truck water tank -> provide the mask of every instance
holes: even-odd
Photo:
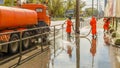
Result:
[[[24,9],[20,8],[16,8],[10,7],[0,6],[0,30],[8,28],[13,28],[20,27],[24,26],[37,24],[37,13],[35,11],[31,10]]]

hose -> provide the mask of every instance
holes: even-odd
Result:
[[[91,32],[92,29],[90,29],[89,33],[87,35],[83,36],[79,36],[80,38],[84,38],[88,36]]]

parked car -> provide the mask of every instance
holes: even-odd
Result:
[[[80,18],[80,21],[84,22],[84,19],[82,18]]]

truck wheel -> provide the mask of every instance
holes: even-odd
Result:
[[[8,52],[11,54],[17,53],[18,51],[19,46],[19,42],[15,42],[8,45]],[[14,41],[18,39],[19,39],[19,38],[18,34],[12,34],[10,38],[10,41]]]
[[[30,39],[24,39],[26,40],[22,41],[22,44],[23,50],[28,49],[30,46]],[[29,32],[24,32],[23,34],[23,38],[29,37],[30,36]]]

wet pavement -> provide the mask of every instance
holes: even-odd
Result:
[[[109,46],[107,46],[104,42],[103,38],[103,34],[99,34],[101,35],[98,35],[97,39],[91,39],[91,35],[88,36],[88,38],[80,38],[80,56],[77,55],[76,52],[76,48],[77,48],[74,42],[75,41],[68,42],[70,41],[62,40],[57,40],[59,41],[57,45],[55,46],[61,47],[63,49],[61,53],[55,58],[54,57],[54,61],[52,63],[55,65],[51,65],[50,68],[77,68],[76,65],[77,67],[77,63],[81,63],[79,64],[80,66],[80,68],[112,68],[111,65],[111,63],[109,53]],[[71,49],[71,54],[68,53],[70,47]],[[76,62],[76,60],[80,60],[79,62]],[[99,33],[103,32],[101,31],[103,30],[99,30],[100,31]],[[77,57],[77,56],[81,58],[80,59],[75,57]],[[59,44],[61,45],[58,45]]]
[[[85,38],[80,38],[80,45],[78,46],[76,46],[75,40],[74,33],[72,33],[72,37],[70,39],[66,39],[66,34],[64,31],[63,35],[63,39],[62,37],[62,36],[61,36],[55,40],[55,47],[54,44],[51,45],[48,50],[47,50],[41,54],[40,54],[27,62],[26,62],[23,64],[17,67],[18,68],[120,68],[120,62],[118,61],[120,58],[119,59],[120,52],[119,54],[120,50],[119,49],[110,45],[105,44],[103,36],[104,36],[102,27],[102,24],[99,24],[98,27],[97,34],[97,38],[95,39],[93,39],[91,34],[89,35]],[[81,35],[85,35],[89,33],[90,27],[88,26],[81,29]],[[61,32],[57,33],[60,34],[61,34]]]
[[[61,48],[57,50],[59,51],[54,54],[56,55],[57,53],[57,58],[56,56],[53,60],[52,58],[52,62],[50,62],[51,66],[50,64],[50,68],[119,68],[119,63],[117,59],[115,60],[111,60],[113,59],[117,58],[116,57],[113,52],[114,49],[110,49],[114,47],[110,45],[109,45],[104,42],[104,37],[103,39],[104,34],[103,33],[102,24],[99,24],[98,27],[98,31],[97,29],[98,34],[96,39],[92,39],[91,34],[86,38],[80,38],[80,43],[79,48],[77,48],[77,45],[76,47],[75,42],[73,38],[71,38],[71,41],[67,40],[63,39],[65,40],[59,39],[55,41],[57,41],[56,43],[56,47]],[[91,27],[86,27],[88,28],[84,28],[83,32],[80,33],[84,35],[87,34],[89,32],[90,28]],[[69,50],[71,50],[71,53],[69,53]],[[80,55],[78,54],[76,53],[80,53]],[[76,49],[80,49],[78,50]],[[116,63],[114,63],[115,61]],[[77,52],[78,51],[80,52]],[[116,65],[117,64],[117,67]]]

